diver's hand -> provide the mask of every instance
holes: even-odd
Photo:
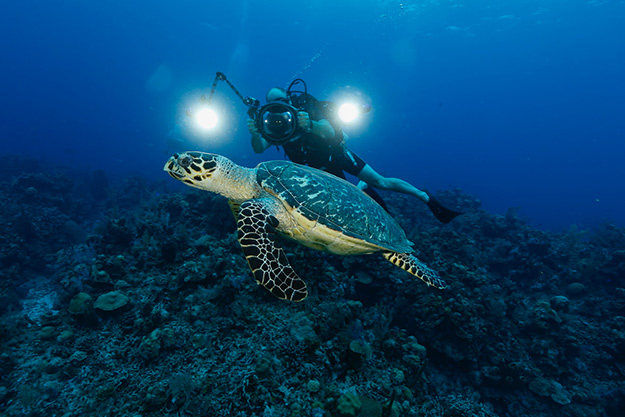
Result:
[[[299,113],[298,111],[298,126],[306,132],[308,133],[311,131],[312,127],[312,121],[311,121],[308,113],[304,111],[300,111]]]
[[[247,127],[250,133],[254,135],[254,134],[258,134],[258,130],[254,119],[248,119],[247,122]]]

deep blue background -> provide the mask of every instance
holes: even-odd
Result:
[[[22,154],[88,169],[104,168],[113,178],[136,173],[162,179],[162,165],[172,150],[199,149],[221,153],[250,166],[262,160],[283,157],[272,148],[260,156],[252,152],[245,124],[245,108],[224,84],[219,86],[215,100],[222,108],[223,123],[218,131],[202,135],[193,130],[184,112],[203,94],[207,93],[216,71],[223,71],[243,94],[261,98],[269,86],[284,86],[297,75],[306,79],[311,92],[321,99],[334,99],[342,92],[356,93],[374,106],[360,127],[348,129],[350,146],[382,174],[400,177],[429,190],[457,187],[481,199],[486,209],[503,214],[509,207],[520,207],[519,214],[540,228],[560,230],[574,224],[587,228],[608,220],[625,227],[625,164],[625,1],[466,0],[462,1],[241,1],[217,2],[195,1],[23,1],[5,0],[0,15],[0,70],[2,143],[0,152]],[[171,138],[184,141],[171,145]]]

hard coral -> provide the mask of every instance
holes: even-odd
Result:
[[[95,309],[100,310],[106,312],[111,312],[116,311],[121,309],[127,305],[129,301],[128,297],[120,291],[113,291],[104,294],[98,297],[94,305]]]

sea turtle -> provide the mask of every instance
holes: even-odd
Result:
[[[445,284],[436,273],[411,254],[413,245],[398,224],[386,211],[367,195],[349,182],[322,171],[286,161],[270,161],[261,163],[255,168],[241,167],[223,156],[200,152],[175,153],[163,168],[174,178],[190,186],[220,194],[227,197],[237,220],[238,238],[255,280],[278,298],[293,301],[300,301],[306,298],[308,293],[306,284],[291,267],[276,236],[278,234],[294,240],[308,247],[341,255],[369,254],[379,252],[389,261],[436,288],[444,288]]]

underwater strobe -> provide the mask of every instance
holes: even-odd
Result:
[[[212,129],[216,127],[218,123],[218,117],[216,112],[212,108],[208,107],[200,107],[194,114],[194,118],[196,123],[199,127],[203,129],[208,130]]]
[[[255,113],[260,104],[258,100],[250,97],[243,97],[230,81],[226,77],[222,72],[217,72],[210,90],[208,97],[202,95],[200,99],[200,103],[198,107],[192,111],[187,111],[187,116],[192,117],[197,126],[204,130],[209,130],[213,129],[218,125],[219,119],[218,114],[214,108],[213,103],[213,99],[216,88],[219,81],[225,81],[242,101],[247,106]],[[249,110],[247,114],[251,114]]]
[[[365,105],[358,105],[351,102],[347,102],[342,104],[339,108],[338,113],[340,118],[342,122],[346,123],[350,123],[356,121],[362,114],[367,113],[371,111],[371,106],[367,104]]]

